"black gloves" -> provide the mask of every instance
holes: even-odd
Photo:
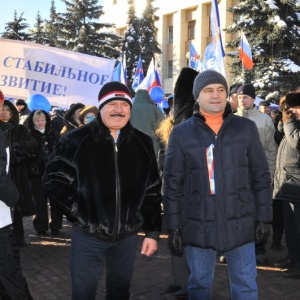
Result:
[[[169,235],[168,240],[172,255],[177,256],[182,256],[184,251],[183,250],[183,243],[182,234],[181,230],[171,230],[173,231],[169,231]]]
[[[255,242],[258,243],[265,242],[270,234],[270,223],[260,221],[256,221],[255,226]]]

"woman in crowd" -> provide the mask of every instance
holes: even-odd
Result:
[[[44,189],[42,183],[42,177],[44,173],[45,167],[49,157],[53,151],[58,141],[59,137],[52,129],[50,116],[46,111],[40,110],[34,110],[28,118],[28,126],[31,134],[38,143],[38,147],[34,157],[31,163],[32,191],[35,203],[36,213],[33,219],[33,225],[38,235],[43,236],[47,234],[49,226],[53,235],[57,235],[62,227],[62,214],[53,206],[48,194]],[[49,225],[48,214],[48,198],[50,201],[50,211],[51,219]]]

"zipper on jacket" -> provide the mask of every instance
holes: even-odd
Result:
[[[117,165],[118,159],[118,148],[117,141],[113,140],[114,146],[114,162],[116,181],[116,201],[115,206],[116,204],[115,211],[115,220],[114,224],[112,241],[114,242],[116,239],[118,233],[120,214],[120,182],[119,178],[118,163]]]

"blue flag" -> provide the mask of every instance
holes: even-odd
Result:
[[[190,53],[189,66],[194,69],[198,71],[200,71],[201,67],[200,55],[198,54],[195,48],[192,43],[191,41],[190,43]]]
[[[142,59],[140,54],[137,66],[135,70],[135,73],[132,85],[132,89],[135,91],[138,86],[140,85],[144,78],[144,76],[142,64]]]
[[[212,69],[216,71],[217,71],[225,76],[225,67],[224,60],[225,54],[222,42],[219,15],[218,4],[217,0],[212,0],[211,9],[211,31],[213,39],[212,44],[214,45],[212,46],[208,45],[214,52],[214,58],[215,56],[214,63]],[[206,69],[205,66],[204,69]]]

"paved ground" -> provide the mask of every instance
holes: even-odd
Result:
[[[32,295],[35,300],[67,300],[71,299],[71,288],[68,264],[70,245],[70,239],[71,227],[69,223],[65,222],[60,236],[56,237],[49,236],[41,238],[36,235],[32,225],[31,218],[24,218],[27,246],[21,248],[21,256],[23,272],[27,280]],[[160,300],[169,300],[174,299],[173,294],[164,293],[170,282],[171,265],[166,236],[162,235],[159,244],[159,249],[153,257],[147,258],[140,255],[140,248],[143,237],[139,237],[139,245],[137,251],[137,258],[135,272],[132,284],[131,293],[131,299]],[[259,299],[266,300],[296,300],[300,299],[300,280],[285,279],[281,276],[282,271],[273,267],[272,264],[276,259],[283,258],[286,254],[286,250],[284,246],[280,251],[272,251],[268,245],[267,252],[269,260],[269,264],[263,267],[258,267],[258,277]],[[225,264],[221,264],[217,262],[215,271],[214,288],[212,300],[225,300],[230,299],[228,285],[227,268]],[[97,299],[105,299],[104,275],[102,276],[97,293]]]

